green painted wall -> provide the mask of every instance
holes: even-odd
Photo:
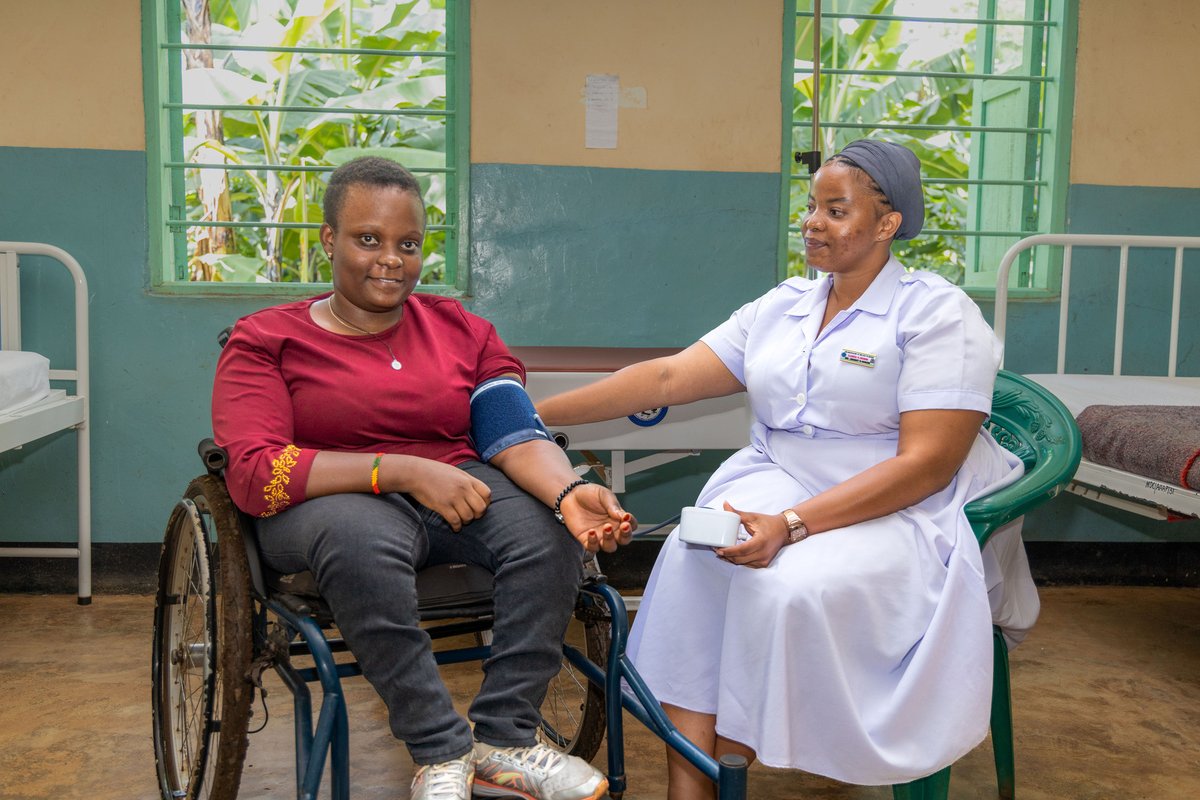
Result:
[[[779,213],[779,178],[778,174],[697,172],[485,164],[471,167],[471,251],[473,308],[493,320],[506,340],[515,345],[553,344],[568,346],[683,346],[725,320],[733,310],[776,284]]]
[[[689,343],[774,283],[779,193],[777,178],[770,175],[486,164],[472,166],[473,309],[493,320],[507,340],[516,345],[546,344],[675,346]],[[208,432],[209,396],[220,328],[270,302],[261,298],[161,296],[148,292],[144,153],[123,151],[0,148],[0,239],[46,241],[72,252],[88,273],[91,293],[94,525],[97,542],[158,541],[170,507],[199,467],[193,447]],[[0,516],[6,541],[68,541],[74,537],[74,436],[65,433],[0,456]],[[1200,222],[1187,210],[1200,207],[1200,190],[1073,186],[1070,199],[1070,231],[1200,234]],[[1200,540],[1200,523],[1164,524],[1065,498],[1030,517],[1027,536],[1044,540]],[[30,331],[25,345],[54,357],[70,354],[71,333],[59,311],[68,307],[70,288],[63,271],[43,272],[25,269],[23,312]],[[628,505],[645,520],[662,519],[692,500],[721,454],[709,454],[631,477]],[[1008,366],[1021,371],[1052,370],[1052,350],[1044,344],[1055,332],[1057,307],[1045,302],[1022,302],[1013,309]],[[1127,353],[1160,352],[1164,291],[1138,288]],[[1200,375],[1196,315],[1188,315],[1182,371]],[[1092,335],[1073,359],[1096,365],[1107,355],[1110,339]],[[1083,290],[1074,317],[1090,325],[1089,305],[1113,294],[1111,279],[1098,290]],[[1191,298],[1200,290],[1198,274],[1188,282]]]
[[[88,277],[91,305],[93,523],[95,540],[113,542],[151,541],[160,538],[166,515],[200,461],[192,455],[197,440],[207,433],[209,392],[218,348],[214,338],[220,329],[257,306],[252,300],[156,297],[148,294],[145,153],[125,151],[0,148],[0,240],[44,241],[64,249],[80,261]],[[66,541],[75,536],[75,436],[66,432],[0,456],[0,510],[5,541]],[[65,272],[49,259],[23,261],[23,318],[32,330],[22,346],[55,355],[70,353],[70,286]]]
[[[492,319],[512,344],[674,345],[688,343],[724,319],[734,308],[774,283],[778,180],[770,175],[484,165],[473,168],[473,259],[476,266],[472,309]],[[122,151],[0,148],[0,240],[43,241],[62,247],[80,260],[88,276],[91,296],[93,497],[94,539],[100,542],[158,541],[170,507],[201,464],[193,455],[196,442],[208,433],[210,387],[217,354],[216,334],[237,318],[273,301],[261,298],[163,296],[148,292],[145,155]],[[74,434],[60,434],[0,456],[0,532],[6,541],[66,541],[75,537]],[[71,298],[66,272],[44,258],[23,268],[23,314],[30,331],[24,345],[53,357],[70,357],[71,332],[62,313]],[[658,496],[693,497],[716,461],[693,459],[632,482],[629,505],[644,516],[657,514]]]

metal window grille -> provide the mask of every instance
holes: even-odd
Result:
[[[466,0],[144,0],[153,13],[147,44],[154,90],[150,125],[152,174],[159,202],[151,217],[162,238],[162,270],[155,283],[322,283],[330,280],[330,266],[318,238],[326,174],[357,155],[382,155],[404,164],[421,182],[428,210],[423,283],[427,291],[464,290],[467,279],[462,265],[466,180]]]
[[[795,10],[793,83],[788,160],[787,274],[805,273],[800,223],[806,208],[810,170],[852,140],[870,135],[910,146],[921,160],[926,194],[926,224],[920,238],[897,246],[896,253],[910,268],[930,269],[964,285],[989,286],[1005,249],[1023,236],[1056,229],[1064,216],[1054,201],[1065,181],[1065,159],[1059,155],[1068,125],[1060,122],[1065,2],[1056,0],[797,0]],[[1053,278],[1051,264],[1026,261],[1014,273],[1014,286],[1046,287]]]

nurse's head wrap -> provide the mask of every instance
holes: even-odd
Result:
[[[916,155],[906,147],[889,142],[861,139],[848,144],[841,152],[830,158],[850,162],[864,171],[875,181],[895,211],[902,215],[902,221],[894,238],[898,240],[912,239],[920,234],[924,219],[924,202],[920,172],[920,163]]]

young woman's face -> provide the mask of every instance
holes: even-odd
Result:
[[[882,243],[889,243],[899,223],[900,215],[895,212],[884,213],[878,196],[869,185],[867,177],[860,170],[835,162],[824,166],[817,172],[812,181],[807,212],[801,223],[807,264],[821,271],[835,273],[867,268],[879,268],[881,264],[872,263],[871,253]]]
[[[379,187],[354,183],[347,188],[337,219],[322,226],[321,240],[332,260],[334,292],[342,299],[366,312],[385,313],[397,309],[414,290],[421,274],[425,219],[421,199],[410,192],[393,187]]]

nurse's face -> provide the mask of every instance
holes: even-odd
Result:
[[[865,269],[879,269],[886,262],[888,248],[901,219],[900,213],[888,210],[878,192],[871,187],[869,178],[861,170],[836,162],[823,166],[813,177],[806,214],[801,222],[807,264],[823,272],[842,273]]]

